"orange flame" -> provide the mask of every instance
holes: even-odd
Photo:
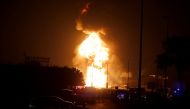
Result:
[[[89,64],[88,63],[86,78],[85,83],[86,81],[86,86],[96,87],[97,88],[101,88],[106,87],[106,79],[107,77],[105,67],[105,63],[108,59],[109,55],[108,53],[109,49],[105,47],[107,46],[105,44],[102,40],[97,32],[89,32],[88,31],[89,35],[82,43],[79,48],[79,54],[83,57],[84,57],[88,60]]]

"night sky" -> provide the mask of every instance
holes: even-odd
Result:
[[[102,28],[107,32],[103,39],[109,44],[115,45],[114,46],[111,51],[118,56],[125,69],[127,68],[128,59],[130,62],[130,69],[135,72],[138,72],[139,45],[140,17],[140,0],[11,0],[0,1],[0,63],[22,63],[24,60],[24,55],[44,57],[50,57],[50,65],[66,66],[73,66],[72,60],[75,55],[75,49],[85,38],[85,34],[75,29],[76,20],[79,16],[80,10],[84,7],[86,3],[91,3],[89,11],[82,19],[85,27],[96,30]],[[162,43],[166,38],[166,26],[168,22],[168,30],[169,36],[176,35],[190,35],[190,25],[189,8],[190,4],[184,0],[144,0],[144,17],[143,40],[143,60],[142,71],[150,73],[155,71],[155,63],[156,55],[162,52]],[[165,19],[167,15],[168,20]]]

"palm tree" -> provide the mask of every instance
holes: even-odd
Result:
[[[173,36],[175,37],[170,37],[166,39],[166,40],[163,44],[164,52],[162,54],[158,55],[156,60],[157,66],[157,68],[164,71],[165,73],[165,80],[166,78],[166,73],[168,68],[172,65],[174,65],[176,69],[177,74],[178,82],[181,86],[183,88],[184,88],[183,85],[184,78],[182,77],[186,75],[185,73],[188,68],[189,68],[190,64],[190,52],[189,54],[190,46],[190,37],[186,36]],[[166,82],[166,80],[164,81]],[[166,83],[164,84],[166,85]],[[166,86],[164,87],[166,88]]]

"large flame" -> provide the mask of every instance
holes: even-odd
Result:
[[[106,87],[107,80],[106,69],[105,64],[108,59],[109,54],[108,53],[109,49],[105,47],[107,46],[105,44],[102,40],[97,32],[89,32],[88,36],[82,43],[79,48],[79,52],[81,56],[85,57],[88,61],[87,71],[85,80],[86,86],[94,87],[98,88],[102,88]]]

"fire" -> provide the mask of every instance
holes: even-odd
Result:
[[[82,15],[88,12],[89,8],[91,3],[87,3],[83,9],[82,9],[80,14]]]
[[[88,60],[88,62],[86,76],[85,80],[86,86],[94,87],[98,88],[102,88],[106,87],[107,80],[106,69],[105,65],[106,61],[108,61],[109,54],[108,53],[109,49],[108,49],[103,41],[100,37],[98,33],[96,32],[88,32],[88,36],[82,43],[79,48],[79,53],[80,55]]]

